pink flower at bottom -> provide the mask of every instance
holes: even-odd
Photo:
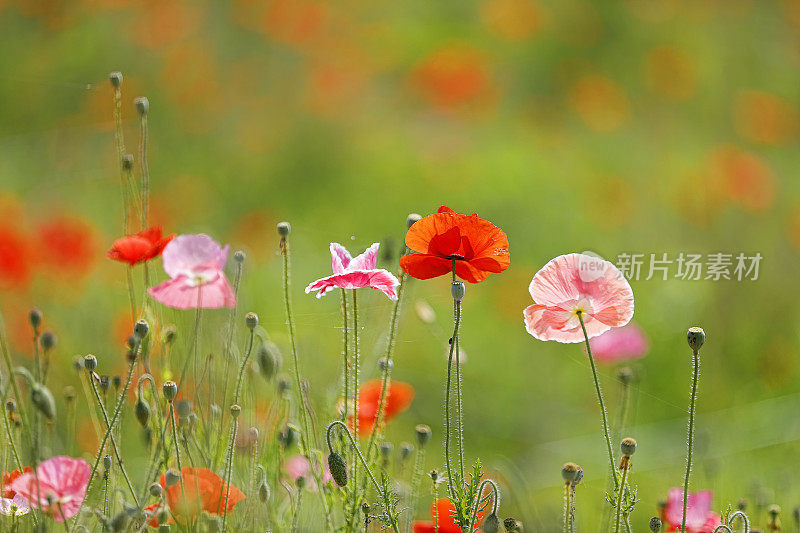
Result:
[[[164,249],[162,255],[164,271],[172,278],[147,291],[156,300],[163,304],[177,309],[234,307],[236,303],[235,295],[224,273],[229,246],[222,247],[210,237],[204,234],[177,235]]]
[[[641,358],[648,352],[649,348],[648,340],[643,330],[636,324],[630,323],[622,327],[613,328],[598,336],[591,339],[590,344],[592,352],[598,362],[610,364],[625,361],[629,361]]]
[[[687,500],[686,533],[711,533],[721,522],[719,516],[711,511],[711,502],[713,494],[711,491],[700,491],[695,493],[689,493]],[[669,491],[667,506],[664,511],[664,519],[667,524],[667,531],[675,531],[680,528],[682,522],[683,506],[683,496],[684,492],[682,488],[676,487]]]
[[[52,516],[56,521],[60,522],[73,517],[77,514],[85,498],[91,470],[89,463],[82,459],[63,456],[56,456],[40,463],[35,474],[31,472],[25,473],[14,480],[9,488],[30,502],[31,507],[38,508]],[[38,488],[36,483],[38,475]]]
[[[332,265],[333,275],[315,280],[306,287],[305,292],[319,291],[316,298],[320,298],[328,292],[336,288],[349,289],[365,288],[367,287],[379,290],[392,300],[397,300],[397,288],[400,282],[394,275],[384,269],[377,269],[376,266],[379,243],[372,244],[366,251],[353,259],[350,254],[340,243],[331,243],[330,248],[332,259]]]
[[[297,478],[304,477],[306,483],[305,488],[313,491],[317,490],[317,485],[311,470],[309,461],[303,455],[295,455],[286,459],[284,467],[291,480],[296,482]],[[327,463],[324,467],[322,480],[325,484],[333,479],[328,468]]]

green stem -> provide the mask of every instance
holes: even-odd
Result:
[[[225,485],[226,489],[225,496],[225,502],[223,512],[222,532],[226,531],[228,509],[228,505],[230,490],[230,485],[233,467],[233,456],[236,438],[238,431],[238,417],[234,417],[232,425],[228,456],[225,473]]]
[[[182,469],[180,453],[180,444],[178,438],[176,422],[175,423],[174,405],[173,401],[169,399],[169,412],[170,422],[175,450],[179,476],[179,480],[183,502],[188,503],[186,496],[185,488]],[[188,516],[187,521],[188,523]]]
[[[252,351],[254,343],[254,330],[251,330],[248,348],[245,356],[241,363],[239,372],[238,374],[237,383],[233,400],[233,404],[238,404],[243,380],[244,372]]]
[[[141,189],[142,215],[143,229],[147,228],[149,211],[149,190],[150,186],[149,173],[149,169],[147,159],[147,153],[148,123],[146,114],[141,114],[140,123],[140,128],[141,132],[140,139],[140,161],[142,177]]]
[[[699,377],[699,350],[693,350],[693,373],[689,412],[687,444],[687,456],[686,469],[683,488],[682,520],[681,531],[686,531],[686,521],[688,497],[690,475],[692,463],[694,432],[694,424],[696,401]]]
[[[448,361],[446,387],[445,410],[445,455],[448,487],[451,499],[457,500],[460,492],[456,493],[453,481],[453,475],[450,458],[450,441],[451,433],[450,400],[452,377],[453,356],[460,323],[461,311],[460,301],[454,299],[454,311],[455,315],[454,322],[454,331],[451,340]]]
[[[614,531],[617,533],[621,533],[620,527],[621,523],[622,509],[622,505],[624,493],[625,486],[627,479],[627,475],[629,467],[626,461],[623,469],[618,494],[616,508],[616,518]]]
[[[410,533],[413,521],[413,517],[417,506],[418,496],[422,478],[422,467],[424,463],[425,449],[420,446],[417,451],[412,475],[411,486],[411,493],[409,507],[409,517],[406,523],[405,533]]]
[[[342,420],[346,421],[349,411],[349,352],[348,323],[347,296],[346,291],[343,287],[341,290],[341,297],[343,329],[343,366],[344,388],[344,395],[343,395],[345,404],[342,413]]]
[[[123,204],[122,208],[123,220],[123,235],[128,235],[128,215],[129,193],[128,187],[122,161],[125,154],[124,140],[121,122],[121,110],[122,106],[121,97],[121,92],[118,87],[114,89],[114,109],[115,131],[115,142],[117,150],[117,158],[120,170],[120,180]]]
[[[353,434],[359,436],[359,382],[360,356],[358,316],[357,295],[356,289],[352,289],[353,309],[353,340],[354,344],[353,357],[353,410],[354,414],[353,423]],[[359,505],[358,480],[358,462],[354,460],[352,472],[352,479],[355,497],[353,504],[353,513],[357,513]]]
[[[619,488],[619,481],[615,467],[616,463],[613,454],[613,449],[611,444],[608,420],[604,401],[601,389],[594,359],[592,354],[587,331],[583,319],[582,312],[578,311],[577,313],[585,339],[585,343],[593,377],[596,392],[601,411],[604,436],[606,443],[610,468],[614,482],[615,491]]]
[[[571,497],[571,483],[567,482],[565,485],[565,501],[564,524],[564,533],[569,533],[571,529],[570,524]]]

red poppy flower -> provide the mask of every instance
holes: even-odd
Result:
[[[504,232],[489,222],[480,218],[476,214],[468,215],[458,214],[448,207],[442,205],[437,213],[425,217],[413,224],[407,233],[405,241],[407,246],[418,253],[403,256],[400,261],[400,265],[406,273],[418,279],[428,279],[450,273],[455,262],[455,274],[472,284],[485,280],[491,273],[498,273],[507,269],[510,263],[508,239]]]
[[[431,507],[431,517],[434,518],[434,510],[435,508],[438,528],[434,526],[434,521],[414,521],[413,528],[414,533],[462,533],[462,529],[454,522],[455,514],[455,507],[449,499],[443,498],[437,500]],[[484,518],[485,511],[479,511],[476,521],[480,522]]]
[[[42,262],[56,271],[71,275],[87,274],[96,256],[96,239],[94,230],[90,224],[81,218],[59,215],[40,225],[38,229],[38,237],[40,248],[39,256]]]
[[[246,498],[244,493],[232,484],[227,484],[215,473],[209,469],[185,467],[181,470],[184,489],[186,496],[184,500],[180,482],[166,489],[166,474],[161,474],[160,483],[164,490],[167,503],[173,516],[180,522],[185,522],[187,517],[195,517],[202,512],[219,515],[224,512],[226,493],[229,485],[229,492],[227,502],[227,513],[231,512],[238,502]]]
[[[12,226],[0,226],[0,288],[18,288],[23,289],[27,287],[31,281],[33,273],[33,259],[32,248],[28,238]]]
[[[26,466],[20,471],[19,469],[9,472],[4,472],[2,475],[3,486],[2,497],[4,498],[13,499],[16,494],[17,493],[9,488],[10,484],[24,473],[32,472],[32,467]]]
[[[359,406],[358,419],[359,423],[358,432],[360,436],[369,435],[376,423],[382,387],[382,379],[375,379],[363,383],[359,390]],[[383,422],[387,423],[396,416],[408,409],[415,395],[414,387],[406,383],[395,381],[391,381],[386,395]],[[352,416],[349,422],[352,428]]]
[[[108,258],[114,260],[127,263],[132,266],[141,262],[147,261],[160,255],[164,248],[175,236],[175,233],[167,236],[162,236],[162,230],[160,226],[155,226],[135,234],[126,236],[117,240],[113,243],[111,248],[107,253]]]

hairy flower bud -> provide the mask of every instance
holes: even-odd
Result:
[[[331,476],[338,486],[342,487],[347,486],[348,478],[346,462],[342,456],[336,452],[331,452],[328,457],[328,465]]]
[[[41,310],[34,308],[29,313],[29,321],[34,330],[38,328],[41,323],[42,319],[42,314]]]
[[[491,513],[485,518],[482,529],[484,533],[498,533],[500,528],[500,521],[495,513]]]
[[[47,331],[41,334],[41,336],[39,340],[40,344],[44,351],[50,351],[56,346],[57,338],[53,332]]]
[[[380,444],[379,449],[382,456],[384,460],[388,460],[393,450],[393,443],[385,441]]]
[[[262,503],[266,503],[270,498],[271,492],[268,485],[266,481],[262,481],[260,485],[259,484],[258,495],[259,499]]]
[[[410,213],[407,217],[407,227],[409,228],[423,217],[419,214],[415,213]]]
[[[180,480],[181,475],[178,471],[173,469],[168,469],[165,475],[165,484],[167,489],[177,484]]]
[[[400,446],[400,461],[406,461],[410,457],[414,450],[413,444],[407,442],[403,442]]]
[[[692,350],[696,352],[700,350],[703,345],[705,341],[705,334],[703,329],[699,327],[692,327],[688,329],[687,336],[687,341],[689,346]]]
[[[235,419],[239,416],[241,412],[241,407],[237,404],[235,404],[230,406],[230,413],[233,418]]]
[[[284,221],[277,224],[277,229],[278,233],[281,238],[286,239],[291,231],[291,227],[289,223]]]
[[[156,482],[155,482],[150,485],[149,489],[149,493],[154,497],[159,498],[162,496],[163,490],[160,484]]]
[[[143,97],[138,97],[134,99],[134,104],[136,109],[140,116],[146,116],[149,111],[149,101],[147,97],[141,96]]]
[[[245,323],[246,327],[252,331],[258,326],[259,319],[257,315],[252,312],[248,312],[245,317]]]
[[[116,89],[118,89],[122,83],[123,79],[122,73],[118,71],[114,71],[109,74],[109,80],[112,86]]]
[[[178,389],[177,384],[173,381],[170,380],[163,383],[162,388],[163,393],[168,402],[172,402],[177,395]]]
[[[521,523],[513,517],[509,517],[504,519],[503,524],[507,532],[512,533],[521,531]]]
[[[147,427],[150,415],[150,407],[140,398],[135,405],[135,415],[137,420],[142,427]]]
[[[424,447],[426,443],[430,440],[431,436],[431,429],[428,425],[420,424],[415,427],[415,433],[418,443],[420,447]]]
[[[270,380],[273,378],[280,368],[282,358],[279,348],[273,343],[269,341],[265,341],[259,346],[257,354],[257,359],[260,370],[265,379]]]
[[[649,527],[651,531],[652,532],[657,533],[661,530],[662,526],[662,522],[660,518],[656,516],[655,516],[650,519],[649,523]]]
[[[56,413],[56,404],[53,395],[47,387],[39,383],[35,383],[31,389],[31,403],[49,420],[53,420]]]
[[[122,380],[121,376],[117,375],[116,375],[111,378],[112,380],[112,385],[118,390],[122,385]]]
[[[235,261],[240,264],[244,262],[246,258],[246,256],[245,252],[241,250],[238,250],[234,252],[233,256]]]

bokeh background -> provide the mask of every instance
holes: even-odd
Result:
[[[584,466],[587,479],[578,494],[578,523],[585,529],[599,519],[605,483],[604,454],[588,364],[580,346],[538,342],[524,331],[520,311],[531,302],[526,288],[534,272],[557,254],[588,249],[613,260],[619,253],[761,253],[763,259],[758,281],[633,280],[637,322],[651,338],[650,354],[634,364],[637,382],[629,434],[640,440],[633,476],[640,496],[633,527],[641,531],[670,487],[681,484],[690,363],[685,328],[701,324],[709,336],[703,355],[698,431],[699,449],[693,487],[714,490],[717,510],[748,497],[752,509],[777,501],[787,510],[800,503],[796,464],[800,436],[797,305],[800,234],[798,111],[800,104],[800,4],[794,1],[714,0],[499,0],[379,2],[286,0],[250,1],[0,1],[0,305],[15,357],[30,357],[27,310],[38,305],[58,337],[56,389],[73,381],[72,356],[92,352],[123,369],[121,346],[129,329],[124,268],[103,258],[121,228],[119,176],[114,149],[113,95],[106,76],[113,70],[123,71],[123,124],[129,151],[136,153],[139,130],[132,98],[148,96],[153,218],[169,232],[205,232],[248,253],[241,299],[242,310],[255,310],[276,342],[286,345],[275,222],[288,219],[293,224],[294,290],[303,367],[321,410],[335,399],[340,346],[339,301],[333,295],[320,301],[301,293],[305,283],[329,272],[328,242],[339,241],[355,251],[381,240],[383,266],[395,270],[408,212],[431,213],[442,204],[489,219],[507,232],[511,245],[511,268],[466,291],[463,337],[468,452],[505,482],[504,514],[518,516],[534,531],[555,531],[561,506],[560,467],[568,459]],[[396,351],[395,378],[414,384],[417,399],[389,430],[393,440],[412,440],[415,423],[430,423],[438,442],[450,312],[448,282],[440,279],[410,284]],[[363,295],[365,375],[378,376],[374,362],[382,352],[390,303],[379,293]],[[601,369],[613,419],[620,396],[615,367]],[[432,325],[421,321],[417,309],[427,303],[437,315]],[[189,327],[192,314],[169,313],[172,322]],[[428,455],[430,468],[441,462],[437,451]]]

